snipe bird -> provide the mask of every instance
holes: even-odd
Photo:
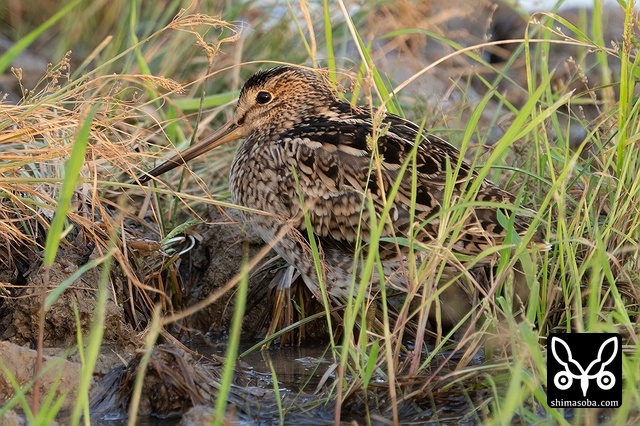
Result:
[[[393,114],[380,114],[379,123],[374,124],[376,111],[339,100],[326,82],[313,71],[287,65],[255,73],[243,86],[233,118],[204,140],[139,177],[140,182],[145,182],[178,166],[214,148],[235,140],[244,139],[233,159],[230,171],[230,187],[235,203],[268,214],[244,214],[248,223],[283,258],[298,270],[315,296],[320,297],[320,281],[330,295],[339,298],[347,295],[355,273],[358,282],[373,225],[380,217],[371,218],[372,211],[378,216],[390,202],[387,224],[383,229],[378,249],[385,275],[384,280],[376,274],[370,279],[374,292],[383,280],[393,287],[406,290],[409,286],[406,271],[408,247],[395,241],[413,233],[418,244],[424,248],[440,238],[447,180],[452,186],[450,200],[461,199],[463,192],[480,178],[465,161],[461,160],[459,151],[444,140],[424,132],[416,124]],[[498,216],[498,210],[509,216],[515,233],[522,234],[528,229],[527,219],[513,207],[515,197],[487,180],[481,180],[472,198],[478,205],[470,208],[455,239],[448,245],[449,252],[473,258],[487,248],[503,243],[507,232]],[[322,273],[318,275],[311,253],[307,223],[311,226],[322,260]],[[444,268],[459,274],[464,262]],[[425,259],[429,250],[416,250],[418,260]],[[395,197],[389,192],[397,180],[399,184]],[[487,259],[474,260],[476,266],[491,262]],[[455,180],[446,177],[458,167]],[[404,163],[409,163],[404,174]]]

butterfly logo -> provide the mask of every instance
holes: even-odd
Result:
[[[614,360],[618,350],[618,341],[616,337],[612,337],[603,342],[599,349],[597,358],[593,361],[585,368],[577,361],[573,357],[571,350],[566,342],[554,335],[551,339],[551,350],[554,357],[557,362],[564,367],[564,371],[557,372],[554,377],[554,384],[560,390],[565,390],[571,387],[574,379],[579,380],[583,395],[585,398],[588,389],[590,380],[595,379],[598,386],[603,390],[609,390],[615,385],[616,381],[614,374],[604,369]],[[612,344],[611,355],[608,359],[603,360],[606,348]]]

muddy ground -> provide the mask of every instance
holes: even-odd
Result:
[[[38,343],[38,333],[44,299],[49,292],[71,276],[86,259],[73,246],[63,246],[55,262],[46,274],[41,261],[33,254],[26,269],[26,262],[16,268],[12,275],[8,269],[3,272],[3,297],[0,301],[0,338],[3,344],[0,348],[0,354],[5,364],[16,376],[20,384],[25,383],[31,378],[35,364],[32,360]],[[182,290],[185,294],[184,307],[203,299],[230,280],[240,268],[243,258],[243,243],[249,247],[249,253],[255,253],[263,244],[246,236],[238,223],[229,218],[223,219],[217,209],[211,209],[213,225],[201,225],[203,239],[181,262],[184,286]],[[95,305],[95,298],[101,269],[97,268],[88,271],[70,285],[45,313],[43,321],[43,345],[47,354],[62,356],[69,364],[69,368],[59,368],[55,370],[74,371],[79,368],[77,352],[70,350],[76,343],[78,328],[86,335],[90,327]],[[96,373],[103,375],[117,365],[132,358],[136,349],[143,345],[142,329],[136,329],[136,325],[126,321],[123,285],[115,282],[109,294],[104,325],[104,348]],[[223,337],[233,310],[232,291],[219,302],[206,307],[181,324],[187,331],[182,333],[184,341],[210,333],[215,337]],[[0,380],[0,404],[7,401],[13,391],[7,380]],[[40,382],[43,389],[55,379],[53,372]],[[262,315],[267,307],[263,306],[248,314],[256,316]],[[121,272],[115,266],[112,276],[119,276]],[[58,392],[63,393],[70,390],[64,386]],[[97,256],[97,250],[89,256]]]
[[[195,383],[212,383],[219,379],[220,359],[215,354],[224,344],[234,305],[234,291],[228,291],[218,300],[185,319],[167,327],[174,337],[167,334],[159,340],[165,343],[154,350],[139,415],[158,415],[163,417],[180,414],[193,405],[211,403],[216,388],[193,387]],[[45,295],[76,272],[81,261],[87,262],[86,255],[78,256],[78,250],[71,246],[63,246],[56,262],[49,270],[48,277],[39,259],[33,259],[30,269],[21,265],[13,275],[4,270],[3,281],[7,283],[0,307],[0,359],[22,387],[34,377],[38,332]],[[245,260],[253,258],[265,244],[245,231],[237,211],[223,211],[212,206],[203,216],[206,222],[194,229],[199,241],[191,250],[181,256],[177,270],[182,287],[180,291],[181,302],[175,302],[175,294],[167,294],[166,302],[174,312],[208,298],[232,279],[240,270]],[[124,306],[128,304],[125,282],[117,264],[111,274],[114,278],[106,308],[103,345],[95,373],[94,407],[97,416],[118,413],[124,417],[144,340],[144,327],[148,320],[140,319],[137,324],[128,321]],[[68,394],[62,410],[72,407],[80,369],[79,356],[74,347],[79,327],[86,339],[95,307],[95,297],[101,269],[97,268],[81,275],[53,304],[44,316],[43,341],[46,364],[54,367],[38,382],[43,396],[59,382],[55,395]],[[249,301],[243,326],[243,337],[253,343],[265,335],[271,319],[272,299],[276,290],[270,282],[283,265],[278,259],[259,269],[251,278]],[[264,384],[266,379],[251,375],[251,368],[245,364],[238,367],[236,403],[253,404],[251,394],[259,391],[256,381]],[[15,393],[5,373],[0,371],[0,405],[6,403]],[[308,327],[306,342],[320,343],[321,327]],[[197,348],[207,356],[200,356],[181,344]],[[272,402],[267,406],[276,409],[272,396],[263,396]],[[33,392],[29,389],[26,399],[31,400]],[[318,303],[309,300],[310,305],[320,308]],[[270,252],[264,260],[269,261],[274,255]],[[289,338],[303,341],[298,334]],[[180,379],[187,379],[188,384],[181,383]],[[253,382],[253,390],[246,389]],[[97,250],[90,257],[98,255]]]

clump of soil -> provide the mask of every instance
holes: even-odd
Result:
[[[57,357],[45,357],[43,363],[43,372],[39,382],[41,395],[47,395],[50,389],[55,388],[56,399],[62,395],[67,394],[63,408],[72,407],[76,400],[77,387],[80,375],[80,364],[67,361]],[[10,372],[20,386],[24,387],[33,379],[36,362],[37,352],[33,350],[8,342],[0,342],[0,357],[4,368]],[[4,405],[7,401],[13,397],[15,391],[3,370],[0,370],[0,406]],[[27,398],[31,398],[33,390],[31,388],[27,393]]]
[[[206,223],[201,225],[198,230],[202,237],[197,248],[185,255],[180,269],[181,275],[185,283],[185,305],[188,306],[205,299],[219,290],[234,278],[240,271],[244,262],[253,258],[265,244],[261,239],[253,237],[245,230],[240,213],[235,210],[228,210],[222,211],[215,207],[210,207],[205,215]],[[234,301],[234,291],[229,291],[221,295],[220,299],[195,313],[189,319],[189,327],[204,333],[211,331],[213,335],[220,334],[227,329],[233,313]],[[254,316],[263,314],[264,306],[253,312]]]
[[[145,374],[140,403],[137,414],[143,416],[153,415],[163,417],[182,414],[190,407],[200,404],[212,404],[217,391],[216,385],[219,381],[221,361],[198,359],[176,345],[160,344],[153,348]],[[123,415],[127,414],[135,380],[140,371],[143,353],[139,352],[127,365],[114,369],[106,375],[92,393],[91,404],[94,415],[99,416],[103,414],[115,415],[119,413]]]
[[[41,400],[53,391],[56,398],[66,395],[62,409],[72,408],[76,401],[81,366],[76,349],[78,330],[87,338],[95,311],[96,294],[101,271],[99,267],[87,271],[71,283],[53,303],[50,308],[45,310],[45,300],[50,293],[70,278],[87,259],[84,255],[78,255],[73,247],[64,244],[55,262],[47,271],[35,253],[30,254],[30,268],[13,273],[7,267],[2,271],[3,287],[0,321],[0,356],[3,366],[15,379],[20,387],[26,387],[36,376],[36,363],[39,329],[42,319],[43,329],[42,344],[44,355],[44,362],[38,383]],[[128,358],[138,339],[132,327],[123,321],[123,309],[110,297],[106,305],[103,342],[95,374],[103,374],[122,362],[122,357]],[[0,405],[9,401],[16,391],[4,372],[0,370]],[[26,395],[31,402],[33,391],[31,387]]]
[[[38,328],[46,296],[76,271],[78,267],[68,256],[60,256],[58,260],[46,273],[45,267],[41,266],[28,276],[26,285],[20,288],[16,288],[13,296],[5,299],[3,316],[0,320],[0,339],[34,348],[37,342]],[[76,344],[76,338],[78,327],[85,333],[89,330],[95,306],[95,296],[100,272],[98,268],[88,271],[70,285],[44,314],[44,347],[68,347]],[[104,343],[126,343],[134,339],[133,330],[123,322],[123,310],[112,300],[107,301],[104,329]],[[74,310],[74,306],[78,313],[78,322]]]
[[[265,246],[264,242],[251,234],[251,230],[245,229],[240,211],[232,210],[223,211],[212,206],[207,212],[207,222],[197,230],[202,237],[198,247],[185,256],[181,265],[180,271],[185,284],[185,305],[190,306],[209,297],[228,283],[241,271],[243,264],[254,259]],[[281,329],[299,319],[299,314],[291,302],[292,295],[297,295],[296,300],[299,306],[303,305],[306,316],[322,310],[320,303],[313,298],[301,279],[294,282],[290,288],[283,290],[277,290],[280,274],[287,265],[270,251],[253,271],[249,283],[249,291],[243,326],[243,336],[248,339],[265,337],[268,331],[274,310],[282,309],[280,320],[275,328]],[[228,328],[233,314],[235,302],[235,291],[228,291],[215,302],[205,307],[189,317],[188,325],[191,329],[207,333],[212,340],[223,338]],[[326,339],[326,319],[314,321],[314,326],[301,327],[296,333],[304,334],[298,339],[313,338],[316,342]],[[284,306],[277,305],[278,291],[283,291]],[[281,343],[291,342],[285,338]]]

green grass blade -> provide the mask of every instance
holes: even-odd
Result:
[[[0,407],[0,419],[3,419],[5,414],[19,404],[28,423],[29,424],[33,424],[35,418],[26,397],[27,392],[31,389],[33,382],[25,383],[19,383],[13,374],[5,365],[0,357],[0,371],[2,371],[6,385],[10,385],[14,392],[13,396]]]
[[[104,262],[110,255],[94,259],[79,268],[71,275],[64,280],[53,289],[46,297],[45,302],[44,309],[49,309],[61,294],[71,285],[86,272],[98,266]]]
[[[109,292],[108,286],[112,260],[115,253],[115,249],[112,241],[112,246],[105,260],[100,276],[96,301],[88,341],[88,346],[81,369],[80,382],[78,388],[78,401],[74,405],[71,420],[71,425],[76,426],[80,421],[81,415],[84,415],[84,423],[90,425],[90,416],[89,393],[94,371],[100,351],[103,336],[107,302]],[[83,348],[78,348],[79,351],[83,351]]]
[[[329,78],[332,84],[336,84],[337,79],[336,70],[336,63],[334,50],[333,45],[333,30],[331,20],[331,13],[328,0],[324,0],[323,5],[324,24],[325,30],[325,34],[327,54],[327,65],[329,69]]]
[[[156,342],[162,328],[161,321],[161,310],[156,305],[145,339],[145,346],[144,353],[140,360],[133,388],[129,405],[129,416],[127,426],[135,426],[137,423],[137,415],[139,410],[146,371]]]
[[[221,106],[233,101],[238,97],[240,91],[229,91],[221,93],[206,96],[201,100],[200,98],[178,99],[171,100],[175,107],[183,111],[197,111],[202,108],[209,109]]]
[[[148,75],[152,74],[150,69],[141,51],[139,41],[136,33],[136,29],[138,22],[137,15],[138,17],[138,11],[139,1],[132,0],[130,3],[129,29],[132,42],[132,45],[134,45],[134,53],[140,70],[142,74]]]
[[[65,168],[65,175],[62,184],[56,210],[48,232],[45,245],[44,264],[47,268],[53,265],[56,254],[58,250],[63,228],[68,210],[74,193],[76,183],[85,159],[85,155],[94,115],[99,107],[100,103],[96,103],[89,112],[85,118],[82,126],[79,130],[76,139],[72,148],[69,160],[67,160]]]
[[[273,389],[276,403],[280,419],[280,424],[284,426],[284,416],[285,414],[283,410],[282,402],[282,398],[280,392],[279,383],[276,369],[271,359],[267,352],[266,357],[267,363],[268,363],[272,378],[271,379],[273,385]]]
[[[363,385],[365,389],[367,389],[371,379],[378,360],[379,349],[379,345],[378,341],[373,341],[371,349],[364,367],[364,373],[362,378],[363,380]]]
[[[81,0],[76,0],[71,2],[38,27],[19,40],[0,57],[0,74],[3,74],[11,65],[17,56],[27,49],[29,45],[30,45],[48,29],[71,11],[75,6],[79,4]]]
[[[219,426],[225,424],[225,414],[227,407],[227,401],[233,379],[240,341],[240,337],[242,330],[242,323],[245,311],[248,288],[248,281],[249,271],[245,264],[241,281],[239,283],[230,332],[220,388],[215,407],[215,412],[214,425]]]

